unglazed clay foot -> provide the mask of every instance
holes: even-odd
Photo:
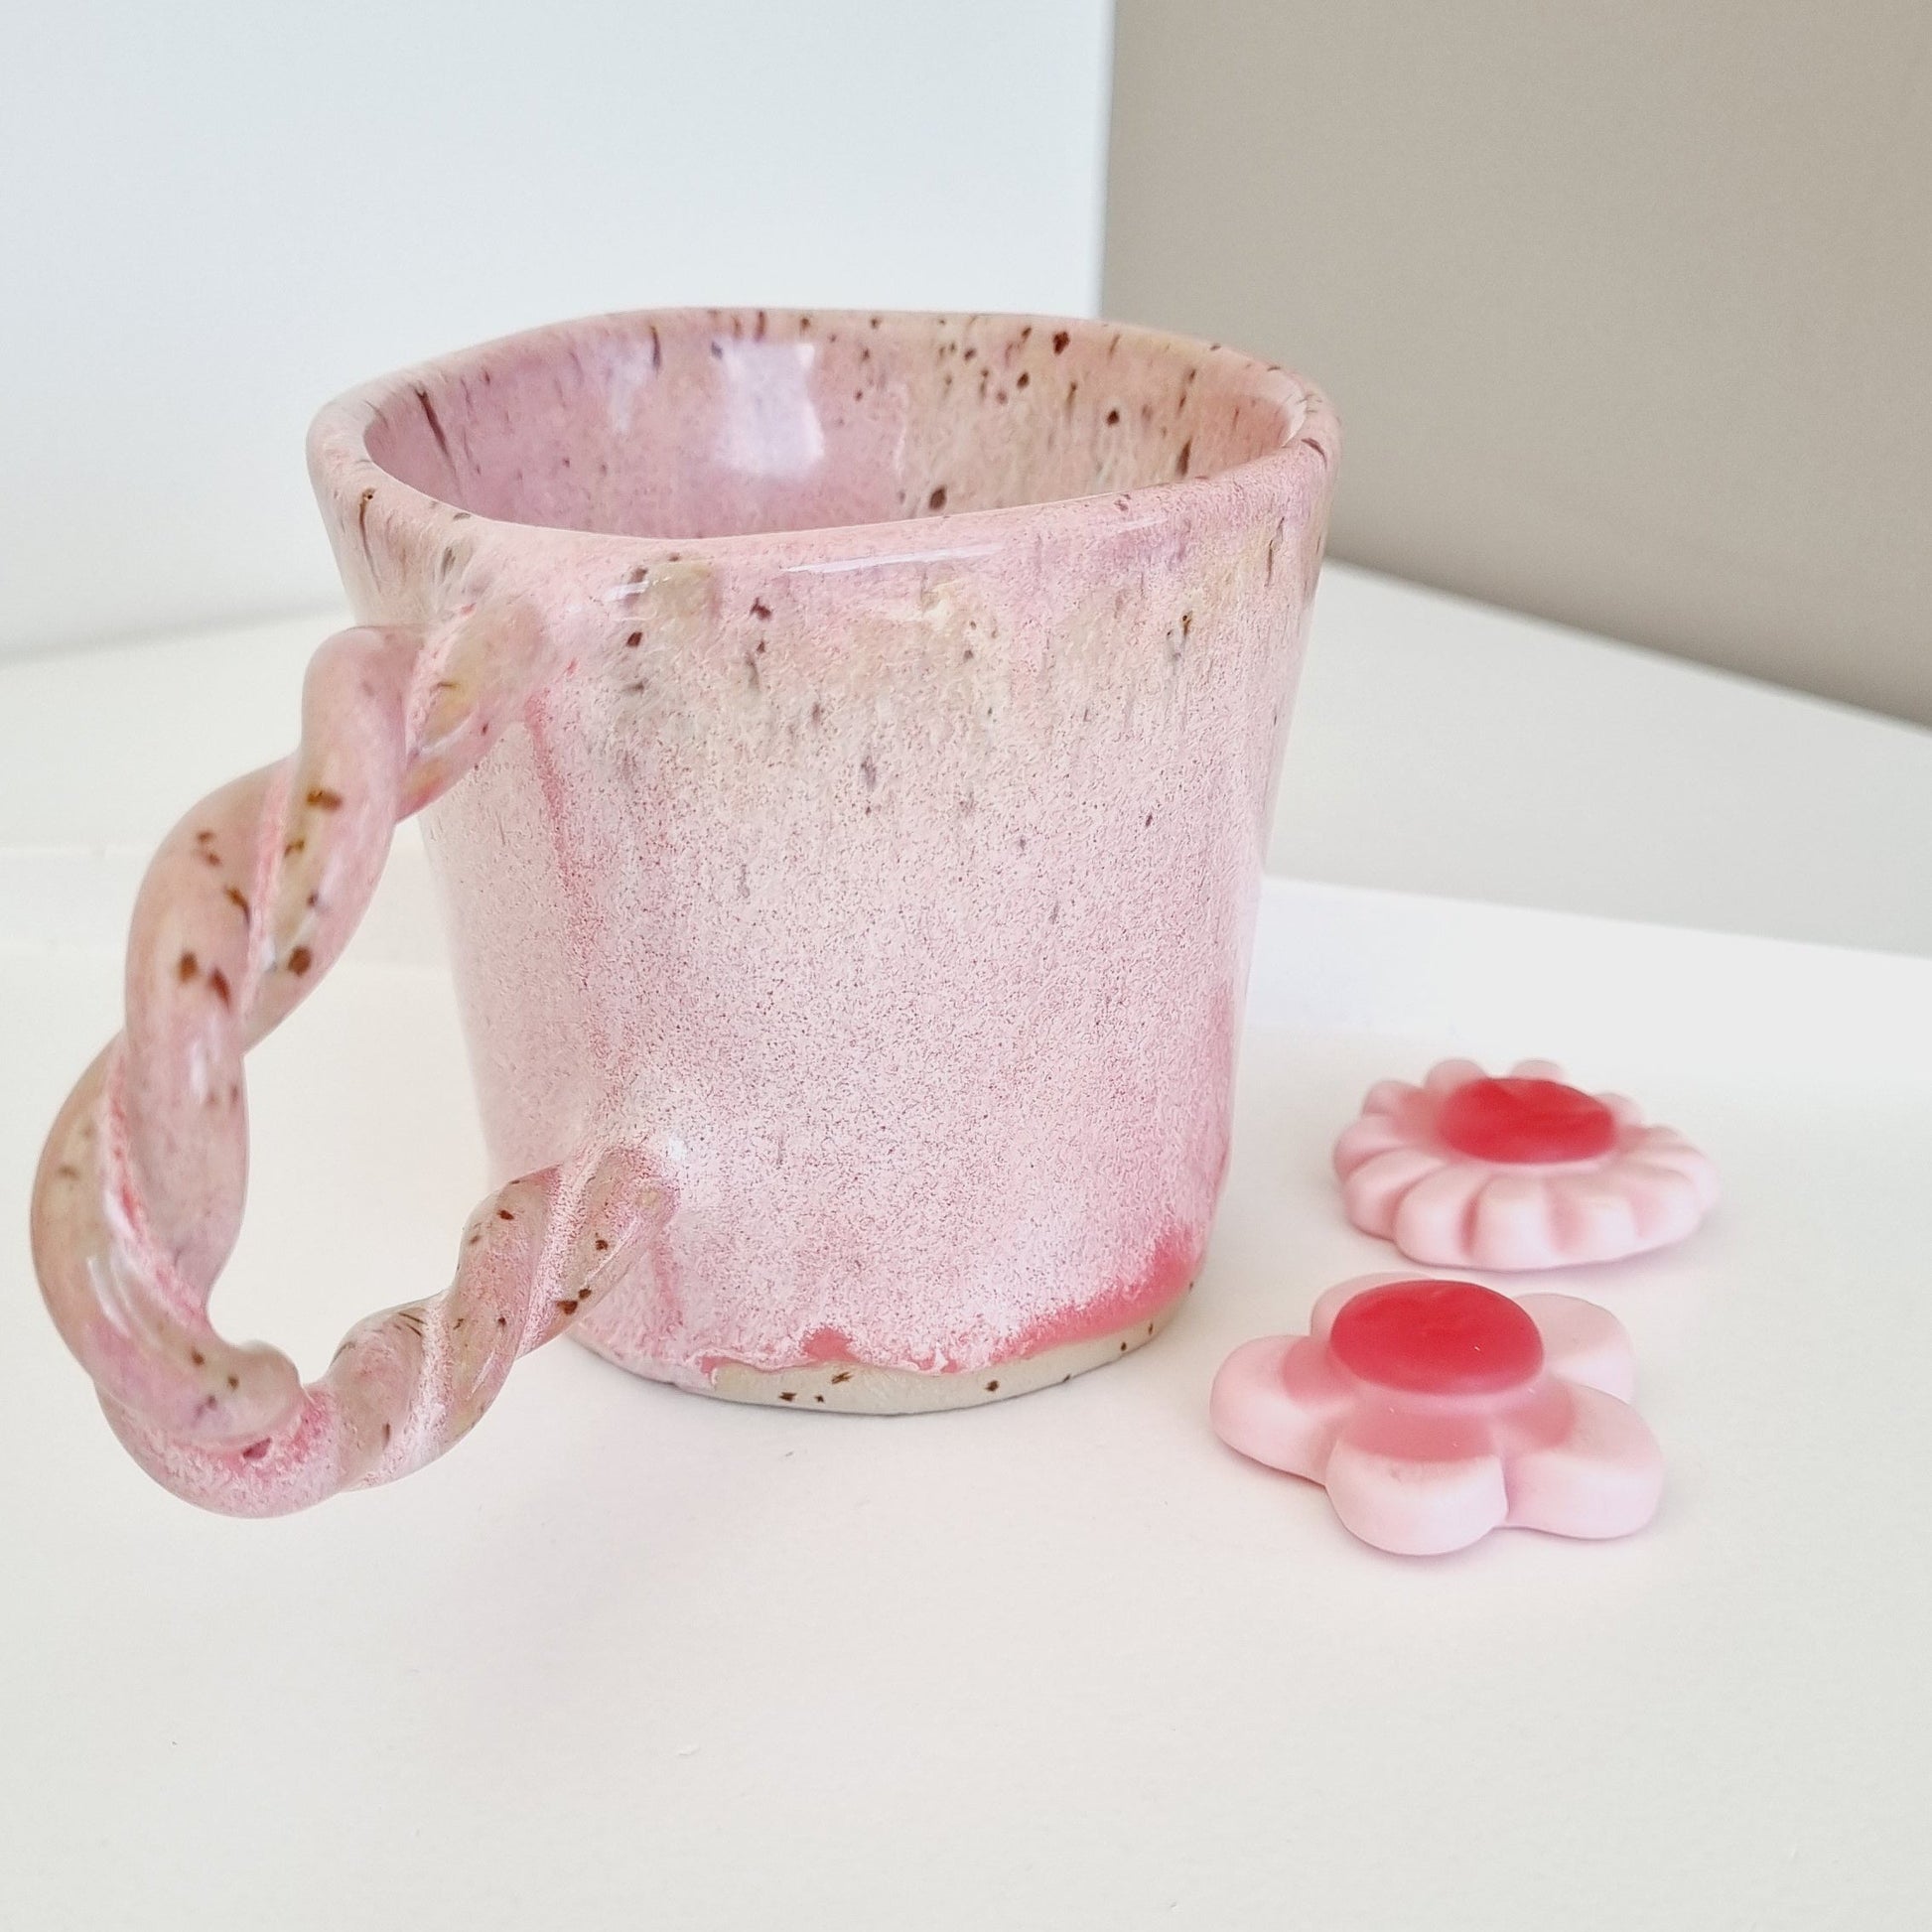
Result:
[[[1437,1064],[1420,1087],[1390,1079],[1371,1088],[1359,1117],[1341,1135],[1333,1154],[1348,1218],[1363,1231],[1390,1240],[1405,1256],[1425,1264],[1504,1270],[1535,1269],[1617,1260],[1676,1242],[1696,1230],[1717,1195],[1714,1164],[1672,1129],[1644,1125],[1635,1103],[1617,1094],[1592,1095],[1564,1083],[1556,1064],[1523,1060],[1506,1077],[1490,1078],[1472,1061],[1455,1059]]]
[[[1259,1338],[1234,1350],[1215,1377],[1210,1402],[1211,1423],[1224,1442],[1247,1457],[1323,1485],[1341,1522],[1361,1540],[1398,1555],[1433,1555],[1464,1548],[1503,1524],[1586,1538],[1617,1537],[1642,1528],[1655,1513],[1663,1482],[1660,1450],[1629,1402],[1635,1362],[1627,1336],[1613,1315],[1589,1303],[1546,1293],[1513,1300],[1473,1283],[1377,1275],[1346,1281],[1323,1294],[1311,1313],[1310,1335]]]

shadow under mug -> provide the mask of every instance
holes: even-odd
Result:
[[[1232,1081],[1264,837],[1323,537],[1338,433],[1327,403],[1288,372],[1216,345],[1101,323],[1018,317],[679,310],[588,320],[506,339],[365,386],[322,411],[310,463],[358,626],[327,641],[309,669],[296,754],[209,796],[165,841],[141,889],[130,938],[125,1029],[86,1072],[55,1125],[35,1187],[32,1239],[47,1304],[133,1455],[177,1494],[233,1513],[278,1513],[414,1469],[467,1433],[521,1353],[565,1329],[618,1364],[694,1390],[821,1410],[910,1411],[1002,1399],[1119,1357],[1155,1333],[1197,1273],[1227,1160]],[[240,1225],[247,1150],[242,1055],[323,978],[364,911],[397,820],[419,809],[448,912],[454,967],[496,1190],[472,1215],[446,1292],[363,1320],[311,1385],[279,1351],[220,1338],[206,1306]]]

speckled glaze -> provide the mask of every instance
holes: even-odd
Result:
[[[263,1514],[401,1473],[449,1446],[492,1398],[513,1355],[564,1328],[626,1368],[734,1398],[880,1411],[996,1400],[1120,1355],[1156,1331],[1198,1269],[1227,1157],[1232,1070],[1263,837],[1319,556],[1337,439],[1327,404],[1290,374],[1220,347],[1104,324],[1029,318],[677,311],[600,319],[518,336],[365,387],[323,412],[310,464],[357,619],[312,671],[302,751],[183,821],[137,913],[128,1024],[57,1123],[36,1195],[36,1250],[50,1304],[131,1449],[169,1486],[208,1506]],[[363,1324],[308,1390],[274,1351],[231,1349],[207,1326],[206,1298],[238,1224],[244,1143],[239,1058],[340,951],[374,882],[393,818],[425,804],[497,1192],[473,1217],[450,1291]]]

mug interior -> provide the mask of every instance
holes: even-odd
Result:
[[[1295,438],[1300,420],[1275,370],[1229,349],[1116,324],[996,316],[687,310],[611,317],[517,336],[444,360],[388,394],[365,433],[368,456],[406,485],[477,515],[529,524],[655,538],[700,538],[874,523],[1126,491],[1215,474],[1265,456]]]

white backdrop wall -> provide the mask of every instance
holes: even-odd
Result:
[[[211,0],[69,0],[9,12],[0,37],[0,650],[36,649],[327,603],[336,586],[302,464],[302,437],[314,407],[350,383],[421,356],[558,316],[657,303],[741,302],[1092,310],[1099,284],[1110,10],[1100,0],[333,0],[326,7]]]

